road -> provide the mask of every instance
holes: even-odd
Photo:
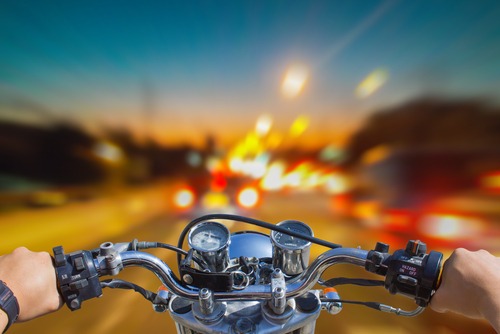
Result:
[[[68,252],[80,249],[91,249],[106,241],[128,241],[134,238],[149,241],[160,241],[176,245],[178,236],[188,221],[196,216],[175,215],[168,202],[169,187],[167,183],[153,186],[135,189],[120,193],[110,197],[70,204],[62,207],[13,212],[0,215],[0,224],[3,238],[0,253],[9,252],[18,245],[24,245],[31,249],[50,251],[53,246],[62,244]],[[154,312],[150,304],[139,295],[130,291],[105,289],[101,298],[84,302],[81,310],[72,313],[65,307],[60,311],[27,323],[17,324],[10,329],[8,333],[45,333],[58,334],[175,332],[174,326],[168,314]],[[316,236],[349,247],[373,248],[376,241],[390,242],[392,250],[403,247],[406,241],[397,237],[364,229],[355,224],[333,220],[329,207],[329,199],[318,194],[309,194],[276,195],[268,196],[262,206],[249,214],[255,218],[275,223],[287,219],[301,220],[311,225]],[[342,312],[335,316],[323,313],[317,323],[316,333],[330,333],[334,330],[338,333],[432,333],[439,334],[466,333],[495,333],[484,322],[471,320],[449,314],[441,315],[429,309],[417,318],[403,318],[357,306],[345,305]],[[413,308],[413,302],[403,297],[389,295],[383,288],[340,287],[339,291],[343,299],[378,301],[407,309]],[[120,274],[120,278],[131,281],[151,290],[156,290],[159,283],[154,275],[140,268],[128,268]],[[341,276],[374,278],[361,269],[340,266],[326,272],[324,277]],[[168,251],[161,250],[153,252],[175,269],[174,254]],[[313,246],[310,256],[315,257],[326,249],[320,246]],[[237,230],[248,227],[237,224],[230,229]],[[447,255],[451,254],[449,249],[438,249]]]

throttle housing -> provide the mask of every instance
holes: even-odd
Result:
[[[59,291],[65,303],[73,311],[81,308],[81,303],[85,300],[102,296],[102,291],[97,270],[94,265],[92,253],[89,251],[82,251],[65,254],[62,246],[53,247],[54,257],[54,261],[56,269]]]

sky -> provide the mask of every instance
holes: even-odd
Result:
[[[163,143],[200,142],[206,135],[213,135],[222,142],[231,142],[252,129],[259,115],[266,114],[272,117],[275,131],[285,132],[297,117],[307,114],[309,126],[302,139],[304,143],[342,142],[374,111],[423,95],[497,100],[500,80],[500,1],[479,1],[405,1],[293,1],[161,1],[101,0],[71,1],[1,0],[0,5],[0,119],[43,123],[66,119],[74,121],[93,131],[122,126],[141,136],[147,133]],[[303,89],[291,98],[283,95],[281,88],[288,69],[298,65],[306,71]],[[373,72],[383,75],[378,87],[368,94],[358,94],[359,85]]]

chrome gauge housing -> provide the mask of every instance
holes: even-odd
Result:
[[[226,226],[217,222],[207,221],[196,225],[189,231],[188,238],[188,243],[193,252],[193,256],[203,261],[207,264],[209,270],[213,272],[222,272],[229,266],[229,253],[228,249],[230,244],[230,233]]]
[[[273,267],[279,268],[287,275],[292,276],[300,274],[307,268],[309,261],[311,242],[297,237],[291,236],[281,232],[273,231],[271,233],[271,240],[273,248],[272,259],[273,257]],[[291,231],[300,233],[312,237],[313,233],[312,229],[304,223],[296,220],[286,220],[276,224],[279,226],[287,229]]]

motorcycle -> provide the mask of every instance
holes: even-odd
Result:
[[[416,316],[424,310],[439,284],[443,255],[435,250],[427,253],[425,244],[417,240],[410,240],[405,248],[389,254],[389,245],[377,241],[374,249],[348,248],[315,237],[311,228],[305,223],[295,220],[285,220],[275,225],[252,218],[227,214],[213,214],[200,217],[190,222],[181,233],[177,246],[156,242],[141,242],[137,241],[118,243],[104,242],[98,249],[78,251],[66,254],[61,245],[53,249],[59,291],[66,305],[73,311],[81,308],[83,301],[101,296],[104,288],[133,289],[151,302],[156,312],[169,312],[179,334],[217,333],[314,333],[316,321],[322,311],[332,314],[338,314],[345,304],[356,304],[402,316]],[[346,284],[365,286],[383,286],[392,294],[401,294],[415,300],[417,308],[409,311],[376,302],[342,300],[334,287]],[[100,279],[104,276],[117,276],[124,268],[132,266],[143,267],[153,272],[162,284],[156,292],[147,290],[131,282],[118,279]],[[326,269],[337,264],[347,264],[364,267],[368,271],[385,279],[372,279],[337,277],[326,279],[322,277]],[[177,252],[179,277],[159,258],[145,251],[152,248],[163,248]],[[237,221],[266,228],[271,231],[269,235],[254,231],[231,233],[221,221]],[[310,250],[312,243],[330,248],[309,264]],[[188,252],[182,249],[186,236],[189,247]],[[315,289],[319,285],[325,289]]]

